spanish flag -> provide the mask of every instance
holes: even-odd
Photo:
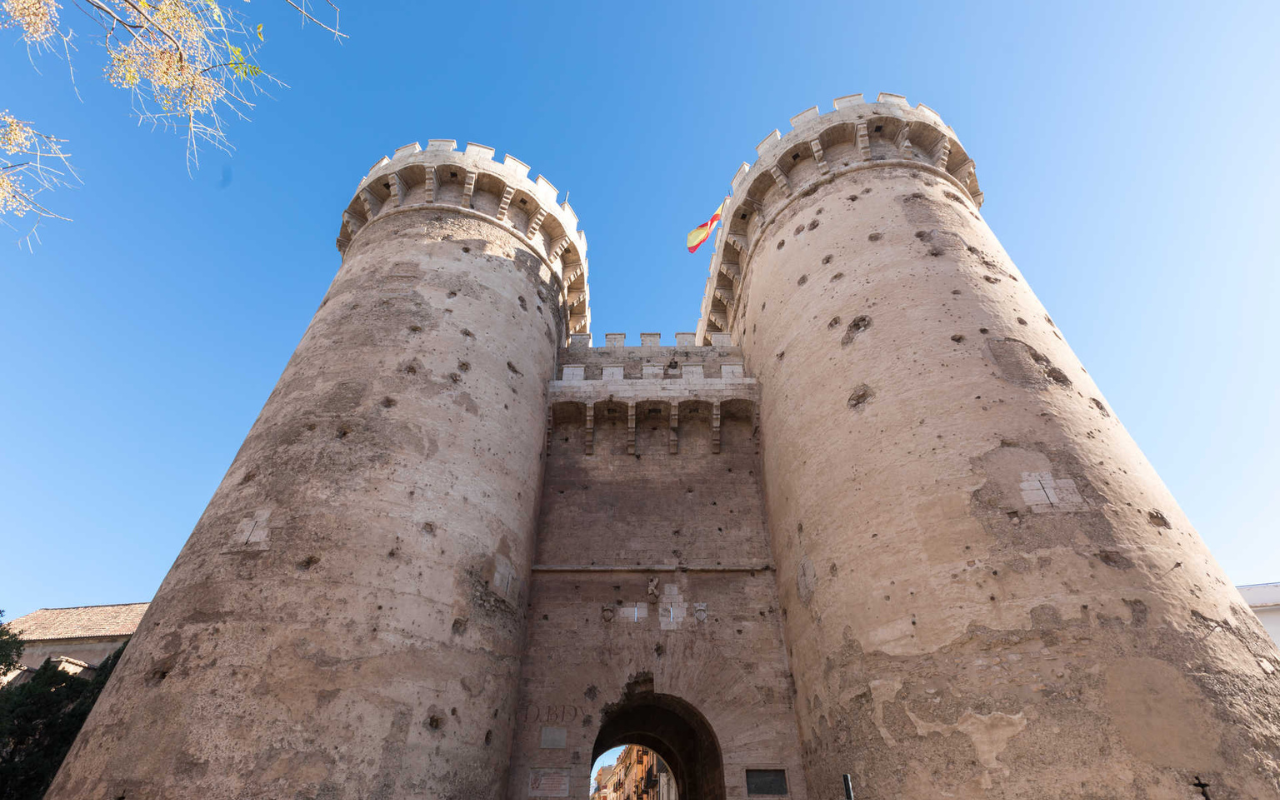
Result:
[[[689,252],[693,253],[710,237],[713,230],[720,220],[723,209],[724,203],[723,201],[715,212],[707,222],[699,226],[690,232],[687,237],[687,244]]]

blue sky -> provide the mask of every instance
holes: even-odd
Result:
[[[234,155],[206,151],[201,169],[188,176],[180,137],[136,126],[126,95],[103,84],[99,51],[81,30],[78,100],[59,61],[40,57],[36,74],[14,30],[0,31],[0,105],[67,139],[85,185],[49,199],[75,222],[48,225],[33,255],[0,242],[0,605],[10,618],[36,608],[149,600],[201,512],[294,349],[340,262],[333,241],[355,182],[377,158],[410,141],[444,138],[485,143],[531,164],[571,198],[589,238],[594,332],[693,331],[710,254],[687,255],[683,235],[715,209],[739,163],[754,160],[754,144],[802,109],[854,92],[894,91],[939,110],[975,158],[986,199],[983,213],[1236,584],[1280,580],[1277,399],[1280,377],[1271,328],[1277,291],[1277,50],[1280,16],[1276,3],[1202,4],[855,4],[661,3],[639,4],[345,3],[345,43],[299,25],[279,0],[259,0],[244,8],[265,25],[264,64],[290,85],[259,104],[252,123],[231,125]]]
[[[617,759],[623,751],[624,746],[619,746],[608,750],[601,754],[593,764],[590,775],[594,785],[595,777],[598,770],[603,767],[611,766],[616,763]]]

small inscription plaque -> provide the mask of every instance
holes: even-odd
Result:
[[[529,785],[529,797],[569,797],[569,769],[543,769],[535,768],[530,770]]]
[[[560,727],[544,727],[541,728],[541,742],[540,747],[543,749],[562,749],[566,748],[567,736],[567,729]]]
[[[271,508],[257,509],[252,515],[244,517],[237,526],[231,545],[225,552],[233,552],[247,550],[269,550],[269,540],[270,530],[268,524],[271,513]]]
[[[788,796],[788,790],[785,770],[779,769],[746,769],[747,795],[752,796],[762,795],[767,796]]]

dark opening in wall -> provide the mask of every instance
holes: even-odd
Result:
[[[605,705],[601,718],[601,726],[592,750],[593,765],[608,749],[623,745],[629,746],[618,759],[619,764],[640,769],[625,769],[614,778],[639,777],[650,797],[658,796],[657,784],[665,780],[650,780],[650,776],[669,774],[675,785],[675,795],[682,800],[726,800],[723,762],[717,738],[706,719],[693,707],[679,698],[653,692],[652,673],[641,673],[634,676],[617,702]]]
[[[747,796],[786,796],[788,792],[785,769],[747,769],[746,774]]]

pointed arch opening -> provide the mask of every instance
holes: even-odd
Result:
[[[675,696],[655,693],[651,676],[643,675],[630,683],[622,700],[605,708],[592,753],[592,762],[609,749],[628,744],[639,745],[655,752],[670,769],[680,800],[726,800],[723,762],[718,741],[708,721],[694,706]]]

